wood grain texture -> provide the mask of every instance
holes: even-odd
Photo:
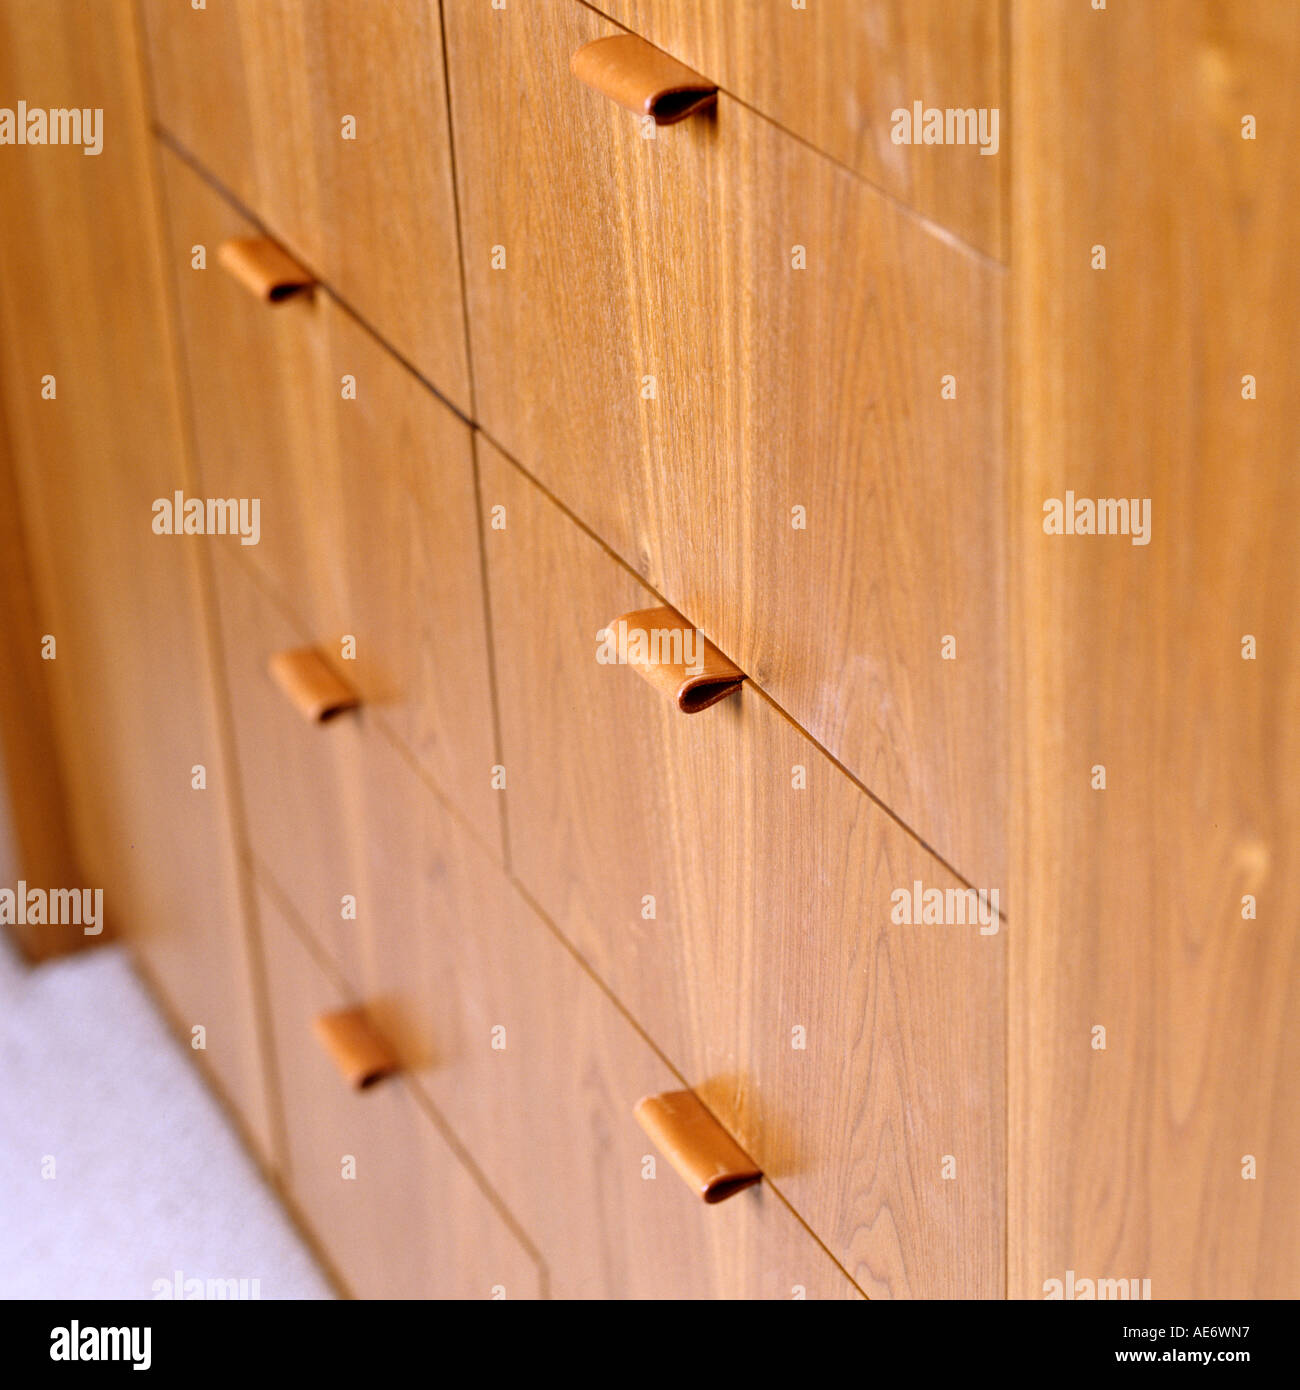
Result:
[[[274,1035],[289,1138],[288,1193],[355,1297],[449,1299],[536,1298],[543,1287],[535,1260],[429,1116],[423,1112],[403,1077],[390,1077],[358,1093],[346,1086],[312,1033],[315,1016],[352,1002],[342,982],[332,977],[297,936],[272,897],[263,890],[257,897],[269,968]],[[349,1157],[353,1176],[344,1176]]]
[[[5,147],[0,165],[0,318],[0,376],[42,629],[57,638],[57,658],[43,664],[82,886],[104,888],[104,914],[134,945],[189,1043],[193,1025],[206,1027],[206,1051],[194,1051],[236,1107],[263,1156],[271,1144],[253,999],[251,945],[241,916],[227,802],[229,791],[214,705],[201,597],[198,538],[159,537],[151,532],[152,501],[189,485],[165,322],[166,310],[139,56],[131,6],[75,0],[52,7],[10,2],[0,4],[0,91],[55,106],[103,107],[104,147],[96,157],[69,146]],[[192,788],[193,767],[206,768],[207,790]],[[42,377],[56,378],[56,398],[42,399]]]
[[[986,157],[970,146],[892,143],[893,111],[919,101],[936,108],[1005,108],[1007,79],[1002,58],[1002,7],[997,0],[810,0],[801,8],[782,0],[595,0],[593,6],[691,65],[726,89],[891,194],[937,220],[991,257],[1004,252],[1005,115],[999,120],[1000,153]]]
[[[448,5],[447,32],[477,396],[482,426],[834,754],[930,846],[974,882],[1000,885],[1004,856],[1005,666],[1004,487],[1000,416],[1000,272],[945,243],[859,181],[733,101],[645,140],[635,117],[569,75],[571,52],[612,27],[581,6],[513,2],[506,12],[471,4]],[[957,399],[941,399],[942,377],[956,377]],[[792,269],[793,247],[806,248],[807,269]],[[946,636],[956,638],[956,660],[943,659]],[[505,269],[493,269],[493,247],[504,247]]]
[[[1184,0],[1107,8],[1028,0],[1013,6],[1017,82],[1014,247],[1019,490],[1015,533],[1019,564],[1018,726],[1025,732],[1017,782],[1016,930],[1012,931],[1009,1285],[1012,1296],[1041,1298],[1051,1278],[1150,1278],[1152,1297],[1295,1298],[1300,1292],[1300,1035],[1297,1026],[1300,884],[1300,650],[1297,633],[1295,404],[1300,383],[1300,280],[1294,256],[1295,134],[1300,113],[1300,11],[1286,3],[1227,6]],[[1070,489],[1078,496],[1151,498],[1151,541],[1043,534],[1043,502]],[[1242,399],[1244,373],[1258,378],[1258,400]],[[1242,140],[1243,115],[1257,117],[1258,139]],[[1257,897],[1258,919],[1242,920],[1244,894]],[[1092,790],[1093,765],[1106,766],[1107,790]],[[1107,269],[1091,269],[1095,244],[1107,247]],[[1244,635],[1257,640],[1257,659],[1242,660]],[[1243,1180],[1243,1156],[1255,1155],[1257,1178]],[[1091,1045],[1095,1026],[1107,1029],[1104,1052]]]
[[[381,4],[358,4],[353,0],[210,0],[202,12],[168,0],[140,0],[147,31],[157,117],[161,124],[265,222],[274,234],[321,276],[459,408],[468,412],[470,401],[438,0],[387,0]],[[355,139],[344,139],[344,117],[355,117]]]
[[[302,641],[319,648],[371,712],[397,737],[486,837],[500,844],[499,808],[489,785],[495,757],[471,431],[321,289],[274,306],[258,302],[215,263],[216,247],[230,237],[248,235],[248,223],[176,156],[164,153],[170,232],[169,258],[176,278],[203,497],[260,498],[260,539],[250,546],[228,536],[214,539],[257,569],[298,622]],[[207,248],[208,269],[191,269],[194,245]],[[342,659],[344,636],[355,638],[355,658]],[[344,398],[345,376],[353,380],[355,399]]]
[[[215,575],[229,701],[252,855],[266,875],[313,931],[320,947],[342,970],[359,951],[357,921],[368,921],[391,889],[387,888],[425,832],[429,794],[378,728],[368,707],[340,714],[323,725],[307,723],[267,674],[267,657],[301,639],[301,631],[255,582],[248,570],[232,557],[222,556]],[[356,900],[356,917],[343,917],[345,896]],[[383,916],[384,930],[399,929]]]
[[[479,849],[433,804],[417,810],[423,834],[400,841],[400,855],[377,844],[389,828],[377,821],[375,850],[391,868],[363,927],[363,992],[377,1023],[396,1044],[416,1080],[452,1125],[542,1253],[548,1267],[552,1296],[567,1298],[757,1298],[857,1298],[861,1295],[775,1194],[758,1187],[707,1210],[658,1156],[650,1180],[645,1156],[657,1153],[634,1119],[633,1106],[645,1094],[680,1087],[679,1081]]]
[[[0,649],[6,653],[5,679],[0,682],[0,884],[12,887],[21,879],[32,885],[71,884],[80,881],[70,829],[41,647],[43,632],[28,554],[13,455],[9,443],[0,395],[0,595]],[[36,961],[84,947],[89,940],[75,923],[63,926],[13,923],[7,930],[27,958]]]
[[[890,921],[894,890],[954,886],[955,881],[747,683],[738,694],[688,719],[629,668],[597,663],[597,635],[613,612],[649,606],[647,591],[484,440],[479,442],[484,508],[505,507],[506,526],[487,537],[512,858],[519,879],[864,1291],[873,1296],[1000,1296],[1003,1288],[1003,953],[1000,933],[981,936],[977,926],[896,925]],[[944,1179],[945,1155],[953,1157],[955,1177]]]
[[[283,703],[257,666],[259,650],[285,640],[288,628],[240,564],[223,556],[218,587],[250,830],[258,872],[280,893],[316,948],[365,1004],[377,1028],[397,1049],[404,1069],[438,1108],[544,1257],[555,1297],[789,1297],[797,1284],[813,1296],[856,1296],[854,1288],[778,1199],[767,1193],[715,1221],[706,1221],[671,1173],[649,1183],[640,1176],[647,1145],[630,1109],[643,1094],[679,1083],[501,875],[499,868],[358,711],[312,728]],[[506,1051],[492,1047],[492,1028],[505,1027]],[[343,894],[356,898],[356,918],[342,916]],[[329,1243],[331,1216],[320,1218],[320,1236]]]

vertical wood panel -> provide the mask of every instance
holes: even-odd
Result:
[[[0,91],[48,106],[103,107],[104,146],[98,157],[69,146],[4,147],[0,161],[0,299],[6,331],[0,337],[0,373],[43,629],[57,638],[57,659],[45,664],[78,861],[88,886],[104,888],[104,913],[121,933],[131,937],[181,1028],[207,1027],[205,1059],[265,1155],[271,1141],[252,995],[250,950],[240,912],[222,749],[215,717],[195,539],[157,536],[151,530],[153,500],[189,485],[167,335],[149,145],[132,6],[78,0],[49,7],[8,0],[0,7]],[[193,790],[191,768],[207,768],[207,791]],[[41,399],[41,378],[56,376],[56,399]]]
[[[47,668],[39,656],[43,631],[34,590],[12,454],[0,400],[0,623],[0,648],[5,654],[5,677],[0,683],[0,884],[12,887],[20,878],[33,885],[71,884],[79,880],[69,827],[46,680]],[[67,928],[13,924],[9,929],[26,955],[36,960],[85,945],[86,937],[74,924]]]
[[[1300,108],[1300,9],[1281,0],[1233,6],[1186,0],[1092,8],[1060,0],[1022,0],[1013,7],[1016,86],[1013,256],[1021,482],[1014,527],[1020,562],[1020,777],[1012,948],[1010,1293],[1040,1298],[1049,1279],[1149,1277],[1154,1298],[1300,1295],[1300,885],[1300,647],[1295,520],[1300,503],[1294,415],[1300,378],[1300,278],[1295,257],[1295,135]],[[1076,496],[1151,498],[1152,541],[1043,534],[1043,500]],[[1258,919],[1242,920],[1243,894],[1258,898]],[[1106,791],[1091,789],[1092,765],[1106,765]],[[1242,140],[1241,117],[1257,117],[1258,139]],[[1241,398],[1245,373],[1257,376],[1258,400]],[[1242,660],[1243,634],[1257,638],[1258,659]],[[1093,245],[1106,245],[1107,269],[1091,269]],[[1243,1156],[1254,1155],[1259,1176],[1243,1181]],[[1104,1052],[1091,1046],[1094,1026],[1107,1028]]]

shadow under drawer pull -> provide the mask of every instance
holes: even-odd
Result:
[[[760,1181],[761,1171],[691,1091],[679,1091],[644,1097],[634,1108],[635,1117],[663,1155],[705,1203],[715,1204]]]
[[[600,659],[616,664],[627,664],[676,703],[683,713],[696,713],[736,692],[747,676],[677,612],[667,606],[624,614],[605,628],[607,643]]]
[[[314,1020],[313,1030],[345,1081],[354,1089],[364,1089],[398,1069],[398,1062],[385,1040],[373,1027],[363,1009],[353,1008],[320,1015]]]
[[[357,707],[360,702],[354,691],[337,675],[315,648],[306,647],[273,654],[268,663],[269,674],[276,684],[305,718],[313,722],[324,722],[340,713]]]
[[[715,103],[718,88],[704,77],[636,35],[620,34],[597,39],[582,46],[571,57],[571,71],[579,80],[625,107],[653,118],[657,125],[671,125]]]
[[[278,303],[293,295],[311,289],[315,282],[311,274],[298,264],[272,239],[264,237],[228,239],[218,248],[218,263],[256,297],[269,303]]]

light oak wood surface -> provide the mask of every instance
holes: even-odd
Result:
[[[393,345],[464,412],[470,402],[438,0],[393,0],[359,5],[352,0],[210,0],[201,12],[169,0],[139,0],[147,34],[156,117],[164,129],[202,162]],[[355,118],[355,138],[345,138],[345,117]]]
[[[487,838],[500,842],[499,807],[489,784],[495,759],[487,643],[470,429],[321,289],[272,305],[260,301],[215,263],[219,245],[255,230],[175,154],[163,152],[168,201],[169,257],[176,279],[202,496],[260,499],[260,537],[255,545],[220,536],[209,542],[259,570],[300,625],[304,640],[318,645],[370,711],[396,735]],[[192,269],[195,245],[206,250],[207,269]]]
[[[504,507],[505,527],[487,536],[512,865],[522,883],[866,1293],[876,1296],[996,1296],[1003,1285],[1003,949],[1001,932],[981,935],[977,926],[893,924],[891,893],[917,883],[947,890],[957,882],[750,686],[698,715],[687,715],[630,667],[597,663],[597,633],[619,613],[653,606],[646,590],[485,441],[479,440],[484,508]]]
[[[592,6],[701,71],[737,97],[851,168],[884,191],[923,212],[992,257],[1004,255],[1004,187],[1009,158],[1005,145],[1006,91],[1003,8],[999,0],[810,0],[797,6],[785,0],[596,0]],[[895,110],[912,111],[917,100],[927,108],[999,109],[999,152],[986,156],[970,145],[894,143]]]
[[[381,730],[365,704],[320,723],[305,720],[268,673],[268,660],[305,642],[305,634],[235,559],[223,556],[216,570],[218,604],[227,678],[227,691],[247,815],[249,852],[297,913],[338,969],[354,974],[360,960],[361,924],[376,933],[396,930],[397,906],[410,876],[418,872],[422,846],[437,843],[442,814],[436,808],[436,794]]]
[[[0,594],[0,645],[7,654],[6,677],[0,684],[0,883],[12,887],[20,880],[39,886],[71,884],[80,880],[70,827],[41,647],[44,632],[33,582],[12,450],[9,444],[0,394]],[[39,961],[86,945],[84,930],[73,923],[60,929],[48,924],[13,924],[8,930],[27,958]]]
[[[312,1030],[317,1016],[357,1002],[299,938],[271,895],[261,890],[257,901],[268,963],[273,1034],[289,1137],[287,1184],[291,1199],[320,1241],[350,1292],[358,1298],[447,1299],[537,1298],[543,1287],[537,1262],[491,1194],[478,1181],[401,1076],[391,1076],[359,1092],[346,1084]]]
[[[370,825],[372,862],[383,867],[359,927],[363,944],[360,992],[417,1081],[464,1141],[545,1258],[553,1298],[853,1298],[861,1295],[775,1193],[759,1187],[707,1208],[656,1152],[632,1116],[641,1097],[682,1084],[486,856],[431,799],[418,804],[417,791],[395,782],[403,815],[376,815]],[[402,835],[396,822],[414,813],[419,833]]]
[[[1295,402],[1300,381],[1299,279],[1293,249],[1300,9],[1281,3],[1229,7],[1192,0],[1107,8],[1033,2],[1013,6],[1017,81],[1014,234],[1019,593],[1016,911],[1011,943],[1009,1290],[1014,1297],[1041,1298],[1051,1278],[1148,1278],[1152,1298],[1300,1296],[1300,1034],[1296,1027],[1300,852],[1300,652],[1297,641]],[[1150,498],[1151,540],[1043,534],[1043,501],[1076,496]],[[1242,140],[1242,116],[1257,118],[1257,140]],[[1244,374],[1257,377],[1258,399],[1242,399]],[[1243,920],[1243,895],[1255,896],[1258,917]],[[1093,766],[1105,765],[1106,790],[1093,790]],[[1244,636],[1256,638],[1257,657],[1243,661]],[[1106,270],[1092,269],[1097,244],[1106,246]]]
[[[182,1040],[202,1024],[207,1047],[194,1052],[350,1293],[393,1297],[1045,1297],[1055,1280],[1149,1280],[1152,1297],[1300,1297],[1300,1042],[1296,1042],[1300,709],[1295,526],[1300,277],[1293,254],[1300,13],[1290,2],[1039,0],[507,0],[206,0],[0,0],[0,102],[104,108],[104,149],[0,148],[0,644],[12,647],[0,704],[0,873],[102,886],[108,924],[126,936]],[[598,631],[624,613],[673,605],[748,676],[738,693],[691,715],[633,669],[597,661]],[[720,86],[717,103],[659,129],[571,74],[574,51],[625,26]],[[637,1126],[638,1099],[689,1087],[765,1173],[760,1185],[706,1208]],[[312,1033],[319,1015],[357,1006],[393,1049],[401,1073],[355,1091]],[[891,142],[892,110],[997,107],[1001,153]],[[1151,499],[1151,540],[1044,533],[1044,502],[1067,497]],[[224,241],[268,234],[321,284],[265,303],[220,267]],[[153,533],[156,500],[258,498],[259,540]],[[321,723],[306,718],[268,673],[273,656],[309,646],[360,703]],[[1000,893],[996,924],[897,921],[918,885],[956,897],[965,882]],[[289,691],[319,715],[325,667],[309,664]],[[37,956],[69,942],[27,933]],[[603,71],[620,100],[644,90]]]
[[[81,884],[103,890],[104,916],[133,944],[149,975],[162,989],[188,1049],[196,1026],[206,1029],[206,1048],[188,1053],[214,1076],[264,1158],[272,1150],[249,941],[242,922],[227,801],[231,794],[216,715],[200,579],[203,539],[156,536],[151,529],[153,501],[190,485],[173,371],[136,30],[130,6],[73,0],[58,7],[0,4],[0,90],[53,105],[103,107],[104,146],[96,157],[70,146],[5,146],[0,164],[0,371],[42,633],[56,638],[56,658],[42,663],[59,757],[57,771],[67,795]],[[55,399],[42,399],[44,376],[55,377]],[[205,770],[206,789],[192,786],[198,764]]]
[[[637,117],[569,75],[570,54],[612,27],[581,6],[517,2],[501,13],[479,4],[447,7],[447,38],[476,389],[482,428],[711,638],[948,863],[979,886],[1001,885],[1004,860],[1006,663],[1000,313],[1001,273],[942,240],[856,179],[731,99],[645,140]],[[956,399],[942,399],[944,376],[956,378]],[[794,247],[806,248],[806,269],[793,269]]]
[[[213,569],[226,681],[221,693],[229,710],[243,796],[248,850],[265,866],[269,877],[317,934],[322,948],[339,962],[355,943],[354,929],[342,916],[344,896],[350,894],[364,905],[369,874],[364,861],[364,836],[358,818],[363,814],[367,752],[382,742],[365,707],[320,724],[306,721],[269,675],[268,663],[275,654],[302,646],[309,637],[257,584],[247,568],[230,555],[219,555]]]
[[[554,1296],[651,1297],[790,1297],[797,1285],[809,1296],[857,1296],[851,1284],[776,1196],[767,1193],[721,1215],[704,1211],[667,1169],[651,1184],[640,1176],[647,1144],[631,1113],[641,1096],[679,1083],[505,879],[501,869],[358,710],[321,726],[303,721],[264,674],[264,654],[294,640],[295,632],[238,562],[222,557],[218,588],[253,860],[323,956],[365,1002],[380,1032],[396,1046],[402,1065],[443,1114],[546,1260]],[[506,1056],[491,1045],[496,1025],[506,1028]],[[344,917],[344,895],[356,901],[354,914]],[[291,1146],[297,1120],[288,1101]]]

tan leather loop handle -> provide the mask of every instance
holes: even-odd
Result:
[[[657,125],[671,125],[716,103],[717,87],[702,76],[638,36],[623,33],[591,41],[572,54],[571,71],[582,82],[629,109],[652,117]]]
[[[643,1098],[634,1108],[635,1117],[663,1155],[705,1203],[715,1204],[760,1181],[762,1172],[691,1091],[677,1091]]]
[[[607,626],[604,658],[612,663],[630,665],[649,682],[668,696],[683,713],[696,713],[736,692],[746,678],[744,673],[678,613],[667,606],[625,614]]]
[[[265,237],[229,239],[218,248],[218,263],[257,298],[272,304],[279,303],[291,296],[311,289],[315,282],[311,274],[298,264],[274,241]]]
[[[362,1090],[398,1069],[398,1061],[385,1040],[375,1029],[362,1009],[353,1008],[320,1015],[313,1022],[313,1030],[348,1086]]]
[[[354,691],[339,677],[315,648],[307,647],[273,654],[268,662],[269,675],[298,711],[311,722],[324,722],[340,713],[357,707],[360,702]]]

